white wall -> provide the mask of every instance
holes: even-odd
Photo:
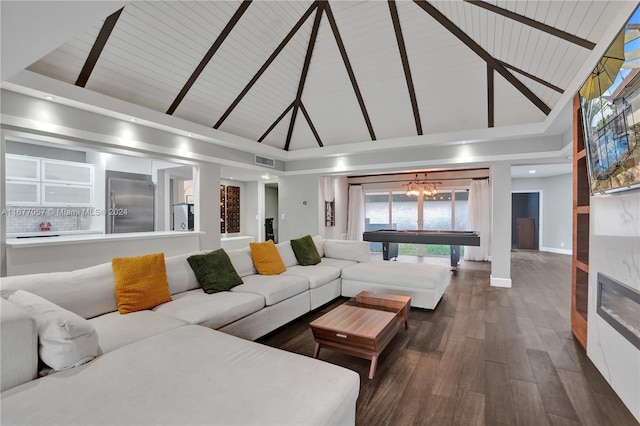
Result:
[[[491,285],[499,287],[511,287],[510,265],[511,239],[511,176],[510,165],[505,164],[491,166],[492,210],[492,239],[491,256],[492,260],[491,265]]]
[[[278,236],[278,219],[279,215],[278,198],[278,187],[269,186],[265,186],[265,218],[274,218],[273,224],[274,228],[274,233],[276,241],[279,241]]]
[[[202,231],[206,234],[200,236],[200,250],[214,250],[220,248],[220,200],[219,196],[220,174],[220,165],[206,163],[193,168],[194,198],[194,219],[195,231]]]
[[[618,395],[636,418],[640,421],[640,351],[615,330],[597,314],[597,272],[605,274],[640,293],[640,191],[614,194],[610,196],[591,197],[590,206],[589,277],[587,354]]]
[[[320,220],[324,220],[324,217],[320,218],[319,195],[319,175],[300,175],[298,176],[285,176],[279,177],[278,199],[280,216],[278,221],[279,233],[279,241],[286,241],[294,238],[298,238],[308,234],[313,235],[319,234],[319,226]]]
[[[540,192],[541,212],[541,243],[540,250],[567,254],[571,254],[572,240],[572,174],[563,175],[541,178],[512,179],[512,192]]]
[[[257,181],[250,182],[244,182],[241,191],[241,235],[249,236],[253,236],[256,241],[262,240],[261,236],[264,232],[260,230],[263,225],[263,210],[258,207],[265,204],[260,202],[260,192],[264,190],[264,184]]]

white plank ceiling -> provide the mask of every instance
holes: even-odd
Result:
[[[607,22],[617,13],[616,2],[598,1],[425,1],[436,10],[434,17],[414,2],[400,1],[396,3],[403,45],[398,44],[391,5],[383,1],[333,1],[329,2],[297,1],[253,1],[234,23],[242,1],[138,1],[127,3],[110,32],[103,36],[105,43],[83,88],[94,91],[281,149],[298,150],[377,140],[543,122],[559,101],[563,90],[571,84],[593,49],[544,30],[545,25],[596,44],[604,36]],[[101,22],[30,66],[30,70],[74,85],[106,25]],[[493,72],[493,90],[489,90],[487,59],[474,52],[469,43],[445,27],[444,20],[448,20],[531,91],[525,94],[497,72]],[[258,79],[256,75],[307,11],[308,17]],[[185,86],[216,41],[220,45],[190,85]],[[409,85],[400,49],[404,49],[413,85]],[[315,42],[310,45],[317,12],[321,14]],[[342,41],[352,76],[345,62],[337,38]],[[330,13],[335,18],[337,34],[330,24]],[[549,110],[537,106],[533,98],[538,98]],[[305,57],[312,55],[305,71]],[[296,97],[302,80],[301,98]],[[415,93],[415,110],[410,94]],[[186,86],[184,97],[176,99]]]

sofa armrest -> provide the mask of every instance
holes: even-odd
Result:
[[[0,352],[0,372],[1,392],[37,378],[38,354],[38,334],[35,320],[21,308],[5,299],[0,298],[0,335],[1,339]]]
[[[368,262],[370,253],[370,243],[363,241],[347,240],[325,239],[323,242],[324,256],[330,258],[347,260],[359,262]]]

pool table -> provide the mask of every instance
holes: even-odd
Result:
[[[363,232],[363,241],[380,242],[383,244],[383,259],[388,260],[398,256],[398,243],[426,244],[451,245],[451,267],[455,268],[459,262],[460,254],[460,246],[480,246],[480,237],[475,231],[449,231],[427,230],[410,230],[384,229],[383,230],[367,231]]]

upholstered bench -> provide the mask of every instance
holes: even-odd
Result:
[[[342,271],[342,296],[353,297],[362,290],[411,296],[411,306],[429,309],[435,309],[451,279],[451,273],[448,267],[441,265],[414,263],[393,262],[380,260],[361,263],[346,267]]]

